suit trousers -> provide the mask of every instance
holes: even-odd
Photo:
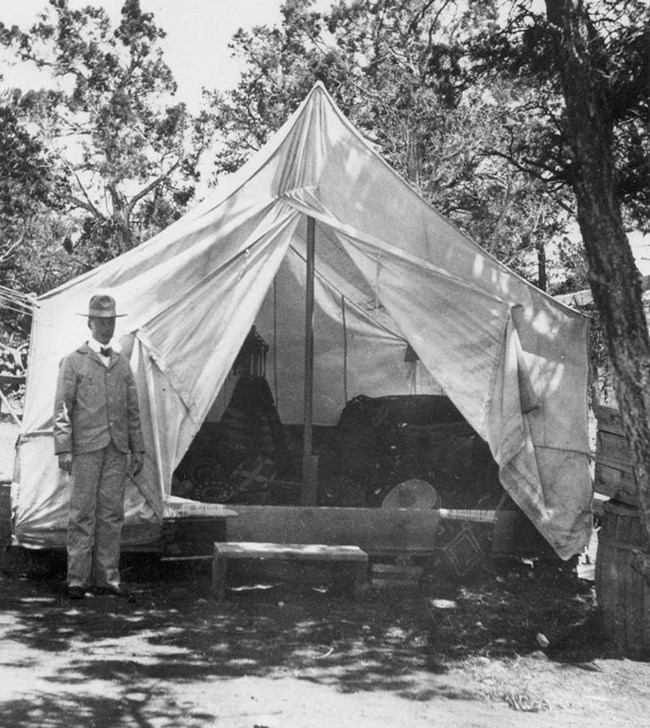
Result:
[[[127,463],[127,454],[120,451],[112,443],[97,451],[73,455],[72,484],[67,539],[68,565],[67,586],[87,587],[93,584],[100,587],[120,585],[119,565],[122,523],[124,519],[124,498]]]

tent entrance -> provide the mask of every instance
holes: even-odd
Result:
[[[172,494],[206,503],[219,503],[238,514],[236,518],[209,523],[205,518],[183,524],[185,536],[174,526],[175,538],[206,546],[203,552],[210,556],[212,540],[286,540],[291,534],[308,542],[327,534],[334,540],[348,530],[352,539],[362,538],[374,556],[404,553],[419,555],[438,553],[443,556],[466,538],[478,541],[483,554],[553,557],[547,542],[505,493],[498,479],[498,468],[486,445],[445,395],[407,395],[372,398],[359,395],[348,402],[335,425],[312,427],[313,456],[318,464],[315,485],[316,506],[302,504],[303,425],[280,423],[267,381],[260,375],[240,375],[231,400],[220,421],[205,422],[173,476]],[[431,487],[436,493],[436,505],[422,501],[397,505],[401,510],[388,512],[391,499],[403,484]]]
[[[357,279],[355,290],[364,292],[351,298],[338,272],[356,268],[330,228],[306,214],[299,227],[298,242],[293,243],[273,282],[210,414],[174,473],[171,494],[200,501],[229,505],[378,508],[393,487],[409,479],[421,479],[440,491],[445,508],[465,509],[494,506],[503,494],[496,465],[487,447],[421,364],[414,350],[391,324],[372,289]],[[349,384],[369,393],[348,399]],[[427,394],[383,395],[389,391],[423,391]],[[351,354],[357,363],[352,376],[348,364]],[[283,373],[284,385],[277,382]]]
[[[475,432],[445,395],[401,395],[373,398],[360,395],[349,401],[334,425],[313,425],[311,433],[312,454],[318,466],[315,472],[315,505],[331,507],[362,507],[380,508],[388,493],[398,484],[415,478],[429,483],[438,493],[440,507],[451,509],[487,509],[496,507],[503,494],[496,466],[487,445]],[[304,505],[302,483],[305,431],[302,424],[282,423],[275,407],[269,384],[263,376],[240,374],[227,407],[218,421],[205,421],[174,474],[171,494],[195,500],[233,505],[269,505],[292,506]]]

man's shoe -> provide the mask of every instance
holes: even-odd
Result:
[[[86,588],[79,586],[68,586],[67,591],[68,597],[75,600],[84,598],[86,594]]]

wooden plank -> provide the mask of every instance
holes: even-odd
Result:
[[[596,467],[600,466],[618,471],[621,475],[621,477],[629,477],[633,482],[634,480],[633,470],[629,461],[623,463],[616,460],[612,460],[602,456],[597,456],[595,463]]]
[[[368,554],[355,546],[348,546],[317,544],[297,544],[250,542],[215,542],[212,566],[212,592],[216,599],[221,600],[225,594],[228,562],[234,559],[250,559],[265,561],[275,560],[290,561],[315,561],[323,563],[335,563],[340,566],[345,565],[352,567],[351,574],[353,592],[356,598],[362,595],[367,585],[368,567]]]
[[[237,513],[228,506],[216,503],[207,503],[185,499],[178,498],[173,500],[167,499],[164,504],[163,521],[167,521],[185,519],[198,519],[202,518],[209,519],[219,518],[236,517]]]
[[[230,505],[238,514],[237,518],[226,520],[226,541],[265,542],[303,544],[348,545],[358,546],[369,554],[392,554],[405,552],[426,554],[434,551],[440,523],[439,513],[434,510],[406,509],[385,510],[381,509],[283,506]]]
[[[599,430],[602,430],[616,433],[624,436],[624,434],[618,409],[602,405],[595,406],[595,413]]]
[[[620,413],[616,408],[599,405],[595,409],[598,425],[594,478],[594,490],[599,493],[632,505],[638,505],[638,491],[631,463],[631,454],[623,430],[620,419]]]
[[[632,489],[636,489],[636,482],[633,474],[631,468],[622,467],[617,463],[613,463],[605,461],[600,461],[595,464],[595,480],[604,484],[620,488],[622,487]]]
[[[636,487],[635,479],[631,470],[620,466],[618,463],[612,463],[605,461],[600,461],[595,463],[595,469],[594,474],[596,483],[611,488],[619,488],[623,487],[632,488]]]
[[[599,431],[597,434],[597,451],[596,460],[607,460],[629,465],[631,461],[631,454],[627,442],[623,436],[609,432]]]
[[[244,559],[248,558],[289,560],[294,559],[310,560],[347,561],[355,560],[368,561],[368,554],[356,546],[313,544],[286,544],[262,542],[219,542],[214,545],[215,552],[230,559]]]
[[[296,544],[261,542],[215,542],[214,546],[215,552],[233,559],[242,558],[275,558],[279,559],[292,558],[302,558],[306,560],[335,559],[345,559],[356,558],[367,559],[367,555],[359,548],[355,546],[315,544]]]
[[[629,503],[634,505],[638,505],[638,491],[635,480],[630,472],[623,471],[615,467],[610,467],[602,463],[596,463],[594,478],[594,489],[597,493]]]
[[[163,562],[198,561],[208,561],[213,559],[213,555],[209,555],[205,555],[189,556],[161,556],[160,561]]]

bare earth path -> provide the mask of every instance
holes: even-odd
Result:
[[[611,728],[647,726],[650,707],[650,662],[621,656],[599,638],[592,584],[538,565],[509,564],[496,572],[483,569],[461,583],[442,582],[434,572],[420,587],[375,587],[359,602],[331,593],[315,574],[304,575],[300,583],[288,573],[269,575],[263,588],[234,590],[219,604],[210,597],[208,566],[166,565],[144,556],[126,558],[125,575],[137,597],[135,604],[100,596],[73,603],[64,593],[64,564],[61,558],[29,558],[8,553],[0,579],[0,726],[42,728],[202,727],[247,728],[484,728]],[[435,598],[454,598],[456,605],[449,618],[434,623],[431,605]],[[551,643],[542,651],[536,638],[542,632]]]
[[[587,650],[570,643],[581,638],[580,630],[547,656],[537,648],[533,624],[528,634],[510,618],[511,605],[492,617],[482,605],[480,616],[475,607],[485,588],[462,592],[455,623],[434,630],[424,594],[419,590],[375,591],[360,603],[285,582],[269,589],[236,592],[220,605],[209,599],[207,573],[185,567],[161,573],[151,564],[150,581],[136,583],[136,604],[91,596],[78,605],[63,596],[63,579],[5,578],[0,582],[0,726],[15,726],[197,726],[291,728],[421,726],[518,726],[644,726],[650,705],[650,663],[609,655],[602,646]],[[500,589],[490,592],[485,604],[494,609],[508,594]],[[553,620],[540,604],[539,622],[549,628]]]

